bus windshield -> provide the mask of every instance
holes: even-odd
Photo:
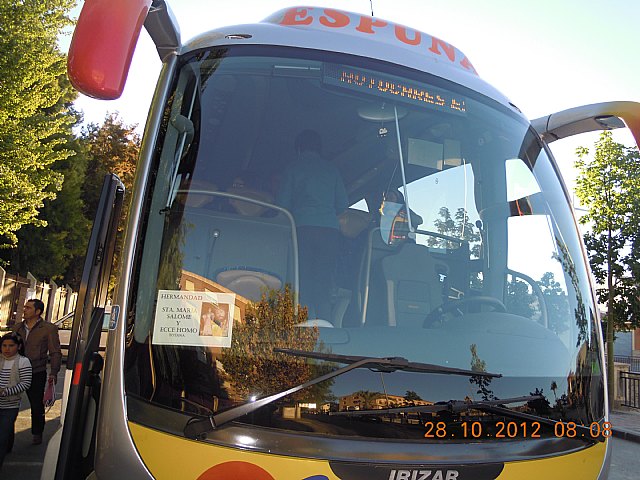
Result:
[[[129,323],[125,362],[125,384],[129,417],[161,430],[180,433],[191,418],[209,416],[291,390],[227,424],[282,435],[423,442],[448,440],[469,421],[478,422],[487,434],[477,440],[492,443],[504,414],[459,406],[482,401],[520,412],[587,426],[604,418],[604,385],[593,298],[579,238],[566,193],[548,151],[519,112],[444,79],[387,63],[330,52],[269,46],[232,46],[199,50],[182,57],[165,110],[145,200],[127,317]],[[329,376],[350,358],[391,359]],[[237,443],[221,429],[208,435],[218,442]],[[397,367],[405,363],[434,365],[432,371]],[[554,427],[543,424],[536,437],[554,437]],[[305,448],[303,439],[288,448]]]

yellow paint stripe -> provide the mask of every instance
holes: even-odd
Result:
[[[129,426],[135,444],[148,469],[158,480],[196,479],[208,469],[218,464],[231,461],[247,462],[261,467],[277,480],[301,480],[312,475],[324,475],[331,480],[340,480],[332,472],[328,462],[324,460],[304,459],[255,452],[194,441],[164,433],[129,422]],[[591,447],[575,453],[532,461],[512,462],[506,464],[499,480],[517,480],[551,478],[597,478],[605,455],[606,443],[599,443]]]

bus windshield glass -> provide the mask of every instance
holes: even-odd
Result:
[[[125,384],[130,418],[164,431],[180,433],[189,419],[217,414],[292,389],[289,393],[232,420],[208,438],[213,438],[231,425],[283,435],[422,442],[446,440],[472,420],[483,428],[482,442],[493,442],[505,409],[588,426],[604,418],[604,386],[594,303],[580,241],[567,196],[549,152],[519,112],[447,80],[383,62],[328,52],[269,46],[232,46],[195,51],[183,57],[175,73],[145,195],[127,316],[129,323],[125,362]],[[312,381],[349,364],[355,358],[391,359],[331,376],[320,382]],[[533,438],[554,438],[553,423],[545,423]],[[483,400],[504,410],[464,408],[464,404]],[[430,364],[430,370],[409,367]],[[221,435],[218,442],[235,442]]]

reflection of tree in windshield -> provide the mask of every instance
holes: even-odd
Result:
[[[180,288],[180,282],[183,266],[185,240],[188,231],[194,227],[193,223],[182,222],[182,215],[168,214],[165,219],[165,232],[163,236],[160,258],[162,259],[159,266],[157,289],[175,290]]]
[[[168,214],[165,218],[165,225],[158,272],[157,285],[157,290],[179,290],[183,266],[185,238],[188,231],[194,225],[181,223],[181,215]],[[153,350],[154,356],[154,365],[159,378],[169,379],[173,393],[183,389],[188,397],[192,395],[188,379],[183,378],[182,369],[184,359],[192,355],[193,351],[160,345],[155,345]],[[200,390],[211,388],[215,381],[204,381],[200,377],[198,381]],[[160,401],[160,395],[154,387],[152,395],[156,401]],[[178,404],[179,409],[185,405]],[[176,397],[174,393],[170,395]]]
[[[382,395],[380,392],[374,392],[366,390],[361,390],[354,393],[353,396],[360,400],[361,404],[361,408],[364,410],[368,410],[374,407],[374,401]]]
[[[528,318],[533,318],[536,313],[535,302],[536,298],[534,294],[530,292],[529,285],[525,282],[514,277],[513,280],[507,283],[507,294],[505,304],[510,313]]]
[[[275,348],[293,349],[309,351],[316,349],[319,335],[317,327],[301,327],[296,325],[307,320],[307,309],[301,307],[296,315],[292,290],[287,286],[282,290],[272,290],[265,292],[259,302],[249,304],[243,321],[234,326],[231,348],[224,350],[220,359],[226,373],[231,387],[230,392],[235,401],[243,403],[255,396],[258,398],[270,395],[310,380],[331,370],[333,365],[325,362],[321,365],[309,364],[306,359],[274,352]],[[293,402],[310,401],[323,401],[330,397],[331,380],[293,394],[287,401]]]
[[[477,228],[469,220],[469,216],[464,208],[458,208],[453,219],[450,212],[447,207],[441,207],[439,211],[440,219],[434,220],[434,225],[438,233],[462,240],[466,240],[470,246],[471,258],[480,258],[481,246],[481,235]],[[459,243],[436,237],[430,237],[427,244],[432,247],[447,249],[455,249],[460,247]]]
[[[535,388],[534,392],[530,392],[530,396],[538,396],[541,398],[527,402],[527,406],[534,412],[539,415],[549,416],[550,410],[550,404],[544,395],[543,389]]]
[[[411,390],[407,390],[404,396],[404,399],[411,404],[415,401],[422,401],[423,399],[416,392]]]
[[[542,308],[546,308],[548,320],[548,328],[558,335],[569,330],[569,306],[568,295],[562,288],[561,284],[555,280],[554,272],[545,272],[540,279],[536,282],[542,294],[542,300],[532,290],[528,282],[514,277],[507,284],[507,294],[505,303],[510,313],[533,319],[539,320]],[[545,305],[540,304],[541,300]]]
[[[576,296],[576,304],[574,312],[575,321],[578,328],[578,335],[576,343],[577,348],[587,339],[588,321],[586,309],[580,286],[580,282],[578,276],[575,265],[564,242],[560,238],[556,237],[556,242],[558,249],[558,253],[554,254],[554,258],[560,262],[564,271],[569,277]]]
[[[435,230],[440,234],[444,235],[465,241],[462,245],[458,242],[432,236],[428,237],[427,244],[429,247],[438,248],[446,250],[455,250],[463,247],[470,250],[464,255],[469,255],[468,259],[479,259],[481,255],[482,241],[480,230],[469,221],[469,216],[467,212],[464,208],[458,208],[454,217],[451,216],[450,210],[446,207],[439,208],[439,214],[441,218],[434,221]],[[473,289],[478,290],[482,290],[482,275],[478,272],[469,272],[469,286]],[[462,290],[467,290],[464,285]]]
[[[488,401],[491,400],[495,400],[496,398],[492,390],[489,389],[492,379],[491,377],[476,375],[469,377],[469,382],[478,386],[476,393],[481,395],[482,400]],[[470,349],[472,357],[471,362],[471,370],[478,372],[486,372],[486,362],[479,357],[476,344],[471,344]]]
[[[567,292],[562,289],[561,285],[555,278],[553,272],[545,272],[538,283],[543,293],[543,296],[547,311],[549,322],[549,328],[558,335],[569,330],[569,305]]]

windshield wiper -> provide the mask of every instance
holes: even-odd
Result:
[[[370,357],[346,355],[289,349],[277,348],[273,351],[291,355],[317,359],[339,363],[352,364],[361,361],[365,359],[374,360],[376,364],[370,368],[383,372],[392,372],[398,370],[413,372],[443,374],[470,376],[479,376],[497,378],[502,377],[502,374],[497,374],[442,366],[434,364],[411,362],[402,357]]]
[[[530,414],[509,409],[504,407],[491,405],[486,405],[472,408],[506,417],[525,420],[533,422],[537,422],[554,427],[558,424],[562,424],[567,425],[567,422],[560,420],[555,420],[535,414]],[[594,440],[600,442],[604,442],[609,437],[602,435],[594,436],[590,427],[581,425],[571,421],[573,427],[575,425],[576,434],[575,437],[565,437],[568,438],[575,438],[582,439],[586,441]],[[542,398],[542,396],[538,396],[538,398]]]
[[[365,357],[303,351],[299,350],[276,348],[274,352],[347,364],[348,365],[288,389],[252,402],[243,404],[220,413],[211,415],[204,419],[194,418],[190,419],[184,429],[184,433],[187,438],[200,439],[208,433],[227,423],[237,419],[277,400],[311,386],[341,375],[349,371],[360,368],[368,368],[383,372],[390,372],[398,370],[414,372],[474,376],[500,377],[503,375],[484,372],[478,372],[423,363],[411,362],[401,357]]]
[[[451,400],[447,402],[430,405],[421,405],[384,409],[329,412],[330,416],[377,416],[395,413],[412,413],[423,412],[427,413],[440,412],[459,413],[471,410],[478,410],[506,417],[535,422],[554,427],[558,424],[566,424],[566,422],[545,417],[539,415],[526,413],[504,407],[502,405],[545,399],[542,395],[533,395],[495,400],[471,401]],[[589,427],[575,424],[576,434],[574,438],[580,438],[586,440],[594,440],[602,442],[609,438],[602,435],[594,437]]]

